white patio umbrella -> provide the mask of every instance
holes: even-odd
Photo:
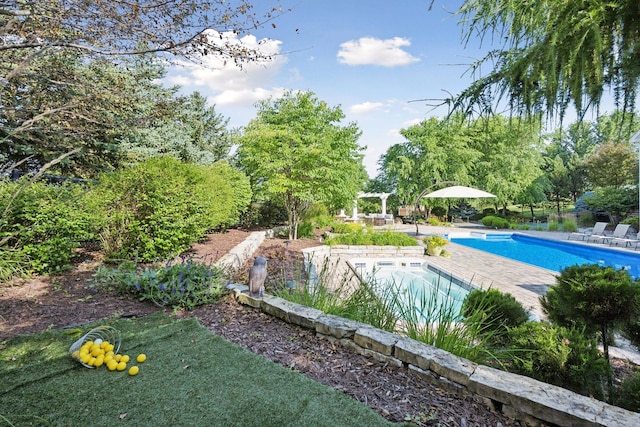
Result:
[[[495,198],[496,196],[490,193],[484,191],[469,187],[463,186],[451,186],[427,194],[422,197],[429,198]]]

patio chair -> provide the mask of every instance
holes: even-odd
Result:
[[[596,222],[593,228],[583,231],[576,232],[572,232],[568,237],[569,241],[572,237],[579,238],[584,241],[587,238],[595,235],[600,236],[604,235],[605,229],[608,224],[607,222]]]
[[[588,241],[591,241],[592,238],[594,241],[598,241],[604,243],[609,243],[612,239],[619,238],[625,238],[630,226],[629,224],[618,224],[611,235],[593,235],[589,237]]]
[[[637,232],[635,236],[636,237],[633,237],[629,235],[625,235],[624,237],[617,237],[613,238],[610,242],[610,247],[614,244],[623,243],[625,244],[625,247],[629,247],[635,244],[635,248],[637,249],[638,245],[640,242],[639,238],[640,236]]]

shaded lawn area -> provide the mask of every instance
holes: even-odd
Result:
[[[242,426],[258,425],[281,426],[394,426],[368,407],[345,395],[250,352],[211,333],[194,319],[174,320],[161,312],[143,318],[110,320],[69,330],[56,330],[16,337],[0,343],[0,425],[81,425],[190,426],[209,425]],[[97,369],[85,368],[69,356],[68,349],[73,342],[98,324],[109,324],[122,332],[122,343],[120,353],[132,356],[128,366],[140,366],[140,374],[131,377],[127,372],[108,371],[104,366]],[[145,363],[134,362],[139,352],[148,355]]]

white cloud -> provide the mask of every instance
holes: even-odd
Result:
[[[411,42],[407,39],[399,37],[384,40],[371,37],[363,37],[357,40],[352,40],[341,44],[340,49],[337,55],[339,62],[349,65],[376,65],[388,67],[404,66],[420,60],[401,48],[411,46]]]
[[[256,101],[281,94],[283,89],[271,87],[273,79],[280,71],[287,61],[284,56],[279,55],[282,41],[267,39],[258,40],[254,35],[247,35],[241,38],[231,32],[219,33],[211,31],[210,36],[212,40],[219,40],[222,35],[221,43],[225,43],[257,50],[272,59],[246,63],[241,68],[233,62],[218,55],[203,56],[200,64],[182,62],[182,68],[172,67],[166,80],[169,84],[176,84],[196,90],[200,87],[208,93],[214,93],[209,98],[217,105],[253,105]]]
[[[379,110],[385,105],[380,102],[364,102],[364,103],[352,105],[349,110],[352,114],[361,114],[368,113],[374,111]]]

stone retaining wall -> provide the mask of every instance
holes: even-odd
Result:
[[[246,294],[246,285],[233,285],[232,291],[239,302],[254,307],[290,323],[316,331],[319,336],[335,341],[363,355],[407,369],[425,380],[462,396],[470,395],[479,402],[531,426],[537,426],[543,423],[561,426],[610,427],[640,426],[640,414],[625,410],[562,388],[519,375],[476,364],[442,350],[402,336],[377,329],[369,325],[326,314],[318,310],[267,295],[262,298],[254,298]],[[305,257],[318,271],[328,266],[327,262],[335,268],[330,274],[341,277],[350,273],[345,259],[356,257],[421,257],[424,253],[423,247],[363,246],[350,246],[340,245],[316,247],[304,250]],[[239,268],[250,258],[265,238],[265,232],[256,232],[218,261],[217,265],[223,268]]]
[[[215,263],[216,266],[224,270],[235,270],[243,266],[246,262],[256,251],[265,239],[266,233],[265,231],[260,231],[256,232],[252,232],[247,239],[237,245]]]
[[[543,423],[561,426],[600,427],[619,427],[640,426],[640,415],[573,392],[526,377],[477,364],[434,347],[399,335],[377,329],[369,325],[326,314],[318,310],[267,295],[262,298],[254,298],[245,293],[246,286],[238,286],[232,291],[238,301],[261,310],[290,323],[316,331],[319,336],[336,341],[366,356],[405,368],[426,380],[460,395],[470,395],[479,402],[491,408],[502,412],[531,426],[536,426]]]

